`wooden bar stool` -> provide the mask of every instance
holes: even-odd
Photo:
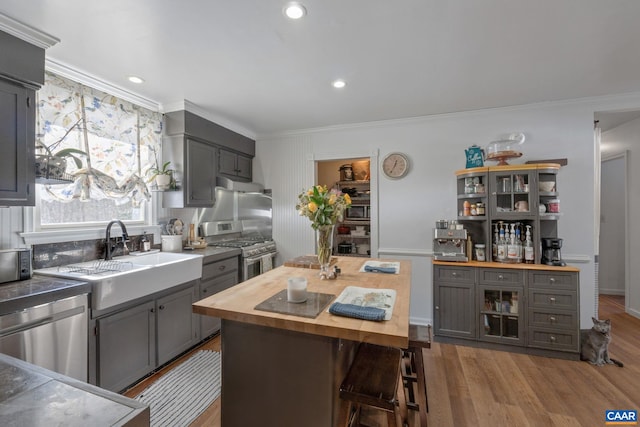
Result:
[[[340,387],[339,397],[347,403],[342,406],[339,423],[340,426],[359,426],[361,406],[364,405],[386,411],[387,415],[387,422],[389,427],[398,427],[397,418],[405,422],[401,413],[401,409],[398,404],[397,391],[400,378],[400,365],[402,357],[402,351],[397,348],[380,346],[361,342],[349,370]]]
[[[426,326],[410,325],[409,330],[409,347],[403,351],[403,356],[402,375],[405,392],[407,408],[412,410],[419,411],[420,427],[426,427],[428,407],[426,383],[422,350],[431,347],[431,326]]]

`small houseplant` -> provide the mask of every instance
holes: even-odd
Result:
[[[155,166],[149,169],[151,176],[149,179],[149,182],[155,181],[156,185],[159,189],[164,190],[168,189],[172,186],[173,182],[173,171],[170,167],[171,161],[164,162],[161,167],[156,154],[155,159]]]

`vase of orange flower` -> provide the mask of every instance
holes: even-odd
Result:
[[[349,195],[335,189],[328,190],[327,186],[316,185],[300,193],[298,197],[300,202],[295,206],[299,215],[308,217],[312,223],[312,227],[316,232],[317,254],[320,267],[320,278],[333,278],[334,274],[330,270],[330,266],[333,243],[333,231],[336,223],[343,221],[345,210],[351,206],[351,200]]]

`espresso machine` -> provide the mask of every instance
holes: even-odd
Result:
[[[561,250],[563,239],[559,238],[541,238],[542,246],[542,258],[541,260],[542,264],[556,266],[565,266],[566,264],[562,259],[561,254]]]
[[[435,228],[434,230],[433,249],[434,259],[444,261],[453,261],[468,262],[466,251],[467,230],[463,229]]]

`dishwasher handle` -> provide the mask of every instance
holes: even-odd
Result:
[[[28,321],[23,322],[19,324],[0,329],[0,338],[14,334],[23,332],[27,330],[63,319],[72,316],[83,313],[85,310],[85,306],[80,306],[43,317]]]

